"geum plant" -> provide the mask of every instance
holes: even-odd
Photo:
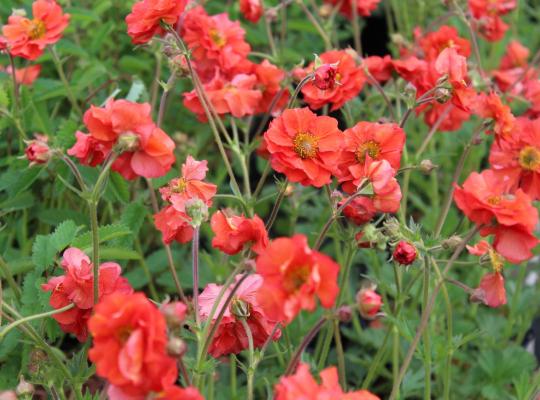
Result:
[[[343,399],[451,398],[532,399],[540,381],[533,357],[520,347],[539,302],[535,283],[528,283],[527,262],[533,257],[540,191],[540,110],[538,58],[518,41],[521,8],[516,0],[383,1],[377,0],[272,1],[252,0],[229,1],[141,0],[131,6],[108,1],[62,7],[54,0],[35,0],[30,10],[15,9],[2,28],[0,48],[8,62],[0,90],[2,169],[1,287],[0,381],[1,399],[38,396],[63,399]],[[360,36],[371,13],[384,11],[392,37],[393,56],[366,56],[361,47],[372,39]],[[147,83],[122,71],[141,64],[156,65]],[[102,69],[76,71],[101,62],[120,72],[108,80]],[[84,44],[96,20],[105,23],[87,49]],[[53,61],[59,80],[38,77]],[[245,25],[230,18],[240,10]],[[252,49],[244,26],[256,40]],[[171,132],[187,130],[191,138]],[[508,41],[511,17],[513,40]]]

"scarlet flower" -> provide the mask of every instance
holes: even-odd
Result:
[[[313,83],[318,89],[322,90],[326,90],[333,89],[336,84],[336,77],[338,73],[337,64],[323,64],[314,71]]]
[[[343,210],[343,215],[352,222],[357,225],[362,225],[370,221],[375,215],[377,211],[373,204],[373,202],[370,198],[361,196],[353,199]],[[345,199],[339,203],[339,205],[343,204],[348,199]]]
[[[418,38],[418,45],[421,49],[424,55],[425,60],[432,61],[436,60],[440,53],[447,48],[454,48],[458,54],[466,58],[470,57],[471,51],[471,47],[470,43],[467,39],[460,37],[456,28],[448,25],[443,25],[436,31],[423,34],[419,31],[416,33]]]
[[[385,55],[384,57],[372,56],[364,58],[363,62],[366,67],[375,80],[379,82],[385,82],[389,80],[392,76],[393,66],[393,61],[389,55]]]
[[[496,93],[492,92],[488,94],[482,93],[478,95],[474,103],[474,111],[483,118],[491,118],[495,121],[495,125],[493,131],[498,138],[509,136],[514,126],[515,118],[511,111],[510,107],[504,104],[499,96]]]
[[[257,77],[252,74],[237,74],[229,81],[225,80],[218,74],[208,83],[204,85],[206,95],[216,111],[218,115],[230,114],[237,118],[255,114],[259,107],[262,96],[262,92],[257,89]],[[185,107],[196,114],[201,121],[206,121],[206,116],[205,111],[195,90],[189,92],[183,93]]]
[[[176,361],[167,355],[166,350],[167,340],[167,328],[164,318],[155,305],[150,302],[142,292],[131,294],[114,294],[103,299],[95,308],[95,312],[88,322],[88,328],[93,337],[93,345],[88,354],[89,358],[96,366],[96,371],[98,375],[108,380],[118,391],[126,396],[144,396],[153,392],[158,393],[170,386],[176,381],[177,375]]]
[[[343,1],[339,0],[324,0],[325,3],[335,5],[341,4],[340,12],[347,17],[352,18],[354,14],[353,13],[354,2],[356,2],[357,11],[357,15],[365,17],[370,16],[372,11],[376,9],[381,0],[347,0]]]
[[[52,156],[52,154],[48,144],[48,136],[39,134],[35,134],[33,140],[25,141],[26,145],[25,151],[25,155],[29,162],[30,162],[30,166],[37,164],[44,164],[48,162]]]
[[[212,241],[212,246],[222,251],[227,254],[232,255],[239,253],[246,244],[251,244],[253,251],[258,254],[262,252],[268,244],[268,234],[265,228],[264,222],[256,215],[252,218],[247,218],[242,215],[238,216],[236,215],[228,216],[222,211],[218,211],[211,217],[211,228],[215,235]]]
[[[493,71],[493,76],[499,88],[503,91],[507,91],[511,89],[513,93],[520,94],[529,83],[534,82],[538,74],[538,72],[533,68],[528,68],[528,64],[527,62],[530,52],[528,49],[516,41],[511,41],[507,46],[506,51],[502,59],[498,70]]]
[[[169,400],[204,400],[204,397],[200,393],[197,388],[193,387],[188,387],[184,388],[177,386],[167,386],[162,392],[157,395],[156,399]]]
[[[344,50],[326,52],[320,55],[320,59],[323,64],[331,65],[335,65],[337,69],[335,76],[335,84],[326,89],[322,90],[316,86],[316,81],[309,82],[304,85],[302,89],[304,100],[310,107],[315,110],[321,108],[327,104],[331,104],[331,111],[341,108],[345,103],[358,95],[362,89],[366,79],[365,75],[362,69],[356,65],[354,58]],[[304,76],[316,70],[314,62],[302,71]]]
[[[23,85],[31,86],[38,77],[41,71],[41,65],[33,65],[25,68],[15,69],[15,79],[18,84]],[[12,74],[12,67],[8,65],[5,69],[5,73],[11,76]],[[0,66],[0,71],[2,71],[4,67]]]
[[[240,319],[244,318],[248,325],[253,336],[254,347],[260,348],[269,338],[277,322],[269,318],[260,303],[257,296],[263,282],[262,276],[254,274],[245,278],[238,288],[230,305],[226,310],[209,349],[209,354],[216,358],[230,354],[237,354],[248,347],[248,336]],[[209,318],[212,309],[223,286],[209,284],[199,296],[199,302],[201,317],[205,319]],[[218,311],[222,308],[234,284],[227,289],[218,306]],[[278,340],[281,334],[281,330],[276,330],[271,340]],[[243,275],[236,275],[235,283],[242,279]],[[213,317],[212,323],[216,323],[217,311]]]
[[[63,332],[75,334],[79,341],[84,342],[87,337],[87,321],[91,314],[94,303],[93,283],[94,285],[93,266],[88,257],[80,250],[76,248],[68,248],[63,254],[63,259],[61,265],[64,271],[64,275],[53,277],[47,283],[42,285],[42,290],[51,291],[50,304],[53,308],[58,309],[65,307],[70,304],[74,304],[74,308],[52,316],[59,324]],[[117,263],[107,262],[100,265],[99,270],[99,300],[114,293],[131,293],[132,289],[126,279],[120,276],[121,268]]]
[[[279,115],[289,99],[289,91],[281,86],[286,77],[285,71],[270,63],[268,60],[264,60],[261,64],[253,64],[253,72],[257,77],[257,89],[262,92],[262,98],[259,103],[256,113],[268,113],[273,116]],[[274,107],[270,109],[272,105]]]
[[[380,295],[376,293],[375,288],[363,288],[357,293],[356,297],[356,301],[360,315],[365,319],[371,320],[374,319],[379,312],[382,306],[382,299]]]
[[[207,206],[212,206],[212,199],[215,195],[217,191],[217,186],[210,183],[204,182],[208,169],[206,160],[200,161],[195,160],[191,155],[188,155],[186,161],[182,166],[182,177],[171,180],[168,185],[159,190],[164,201],[170,202],[175,209],[180,212],[185,212],[186,208],[186,202],[191,199],[197,198],[203,200]]]
[[[416,259],[418,254],[415,246],[408,242],[404,241],[400,241],[396,246],[393,253],[393,259],[397,262],[402,265],[409,265],[413,263]]]
[[[475,289],[470,298],[474,301],[479,301],[490,307],[495,308],[506,304],[506,292],[504,284],[504,276],[499,272],[494,272],[492,273],[486,273],[482,278],[479,287]]]
[[[518,67],[524,67],[528,65],[527,61],[530,54],[530,50],[526,47],[516,40],[511,40],[507,46],[506,51],[501,60],[499,68],[502,69],[510,69]]]
[[[264,278],[263,286],[259,289],[258,300],[270,318],[287,323],[291,322],[302,309],[313,311],[316,305],[316,297],[318,297],[323,307],[328,308],[332,307],[339,291],[337,280],[339,265],[326,255],[310,249],[305,235],[296,235],[291,238],[279,238],[272,241],[256,260],[256,271]]]
[[[154,222],[155,226],[162,234],[164,243],[169,244],[174,241],[182,244],[191,241],[193,237],[193,228],[190,223],[191,219],[183,212],[178,211],[172,206],[167,206],[156,214],[154,216]]]
[[[532,204],[530,197],[520,189],[512,190],[513,182],[508,177],[491,170],[486,170],[481,173],[472,172],[461,187],[455,186],[454,199],[459,209],[472,221],[478,225],[483,226],[479,233],[484,237],[491,234],[495,235],[493,247],[499,253],[511,262],[519,263],[528,259],[532,256],[531,249],[537,245],[538,241],[532,233],[538,220],[538,212]]]
[[[302,399],[317,400],[324,400],[328,399],[337,400],[381,400],[367,390],[360,390],[345,393],[340,386],[338,376],[337,369],[334,367],[327,368],[320,372],[321,383],[319,385],[310,373],[308,364],[300,363],[298,366],[294,375],[281,377],[279,381],[275,386],[276,400],[298,400]]]
[[[244,18],[253,23],[257,23],[261,17],[263,13],[263,9],[262,7],[261,0],[240,0],[240,10],[243,14]]]
[[[373,195],[372,199],[374,207],[378,211],[386,213],[394,213],[398,211],[402,195],[399,184],[396,179],[395,176],[396,171],[392,168],[387,160],[383,159],[379,161],[366,161],[366,179],[370,182],[373,189]]]
[[[43,54],[43,52],[47,45],[53,44],[60,40],[63,32],[69,22],[70,14],[63,14],[61,7],[57,4],[55,0],[35,0],[32,5],[33,20],[16,14],[10,16],[7,24],[3,26],[2,30],[8,51],[11,55],[21,57],[30,60],[34,60]]]
[[[176,24],[186,5],[186,0],[142,0],[135,3],[132,8],[131,13],[126,16],[126,23],[128,27],[128,35],[131,37],[134,44],[144,44],[151,40],[153,36],[157,35],[161,36],[165,34],[165,30],[161,26],[162,22],[171,26]]]
[[[344,131],[343,135],[345,139],[340,158],[338,177],[344,191],[351,194],[356,192],[358,186],[365,177],[365,170],[366,158],[377,161],[380,160],[387,160],[392,168],[399,170],[402,151],[405,141],[405,133],[398,125],[367,122],[359,122],[355,126]]]
[[[244,40],[245,32],[238,21],[231,21],[226,13],[209,16],[203,8],[199,6],[192,9],[186,13],[182,28],[182,36],[192,53],[197,71],[204,79],[210,79],[215,76],[217,71],[230,76],[240,73],[246,73],[251,67],[251,62],[246,58],[252,47]]]
[[[175,159],[173,153],[175,145],[168,135],[154,124],[151,117],[151,108],[148,103],[140,104],[124,100],[109,100],[104,108],[92,106],[85,112],[83,120],[89,132],[89,136],[77,131],[77,142],[72,148],[68,150],[68,154],[76,156],[82,164],[97,165],[116,147],[121,153],[112,165],[112,169],[118,172],[127,179],[133,179],[137,176],[151,178],[163,176],[169,171]]]
[[[286,175],[291,182],[298,182],[305,186],[311,185],[317,188],[329,183],[339,157],[339,153],[342,143],[342,133],[338,128],[336,119],[325,116],[318,116],[305,107],[301,109],[288,109],[280,116],[272,121],[268,130],[264,135],[264,139],[267,149],[270,154],[270,160],[273,169]]]
[[[516,123],[515,128],[511,134],[494,141],[490,153],[490,163],[493,169],[503,172],[514,182],[514,186],[520,188],[534,200],[540,200],[540,119],[530,120],[523,118],[519,118]]]
[[[497,41],[503,38],[508,26],[500,17],[512,11],[516,6],[516,0],[468,0],[469,7],[473,16],[476,20],[480,32],[488,41]]]

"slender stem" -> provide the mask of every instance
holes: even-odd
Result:
[[[4,338],[7,333],[21,324],[29,322],[38,319],[44,318],[67,311],[73,308],[75,304],[71,303],[66,306],[59,309],[56,309],[46,312],[25,317],[16,320],[5,327],[0,331],[0,342]]]
[[[20,299],[21,295],[21,290],[20,288],[14,279],[12,274],[8,265],[5,261],[3,257],[0,256],[0,271],[1,269],[3,275],[14,294],[17,299]]]
[[[72,160],[69,157],[62,153],[60,153],[60,157],[65,164],[66,164],[73,174],[82,191],[85,192],[87,189],[86,185],[79,170]]]
[[[358,0],[352,0],[352,22],[353,34],[354,38],[353,39],[356,52],[361,56],[362,55],[361,38],[361,33],[358,20],[358,11],[357,4]]]
[[[59,76],[66,91],[67,96],[73,108],[79,116],[82,116],[82,112],[74,96],[69,83],[64,72],[63,67],[58,55],[54,46],[50,46],[53,61],[57,70]]]
[[[424,347],[424,368],[425,372],[424,391],[424,400],[431,400],[431,354],[430,335],[429,322],[423,335]],[[424,271],[423,294],[423,303],[424,311],[429,299],[430,272],[429,265],[429,260],[427,257],[424,262]]]
[[[266,230],[269,231],[274,223],[278,213],[280,207],[283,200],[285,196],[285,194],[288,184],[288,180],[285,180],[278,194],[276,201],[272,210],[270,216],[266,225]]]
[[[15,113],[18,117],[20,114],[20,107],[19,86],[16,77],[16,70],[15,66],[14,57],[9,53],[8,53],[11,69],[11,75],[13,86],[14,103],[16,112]]]
[[[246,318],[240,318],[240,321],[246,333],[248,341],[248,365],[246,369],[247,381],[247,400],[253,400],[254,396],[253,390],[254,370],[255,365],[254,350],[254,345],[252,332],[247,322]]]
[[[326,317],[322,317],[312,328],[304,338],[295,352],[292,357],[286,369],[284,374],[285,376],[290,375],[295,371],[298,364],[300,360],[302,354],[306,347],[308,346],[328,320]]]
[[[296,100],[299,94],[302,89],[308,82],[312,81],[314,77],[313,73],[310,73],[303,78],[296,87],[286,107],[288,109],[289,109],[293,108]]]
[[[157,120],[157,126],[161,128],[167,106],[168,97],[170,92],[174,86],[176,79],[176,75],[173,71],[170,76],[163,91],[160,101]]]
[[[199,233],[200,227],[195,227],[194,229],[192,243],[192,262],[193,284],[193,300],[195,319],[197,327],[200,327],[200,316],[198,303],[199,291]]]
[[[93,252],[92,250],[93,273],[94,280],[93,283],[93,288],[94,304],[97,304],[99,300],[99,261],[99,231],[97,211],[97,207],[98,205],[96,201],[89,201],[88,203],[90,215],[92,238]]]
[[[273,57],[277,57],[277,51],[275,41],[273,36],[272,29],[269,17],[266,13],[265,11],[266,11],[265,7],[264,0],[261,0],[260,3],[263,10],[263,18],[265,26],[266,33],[268,40],[269,45]]]
[[[270,162],[267,162],[255,190],[253,194],[253,198],[257,198],[261,192],[264,186],[264,184],[267,178],[271,171],[271,167]]]
[[[346,376],[345,355],[341,338],[341,334],[339,325],[339,321],[337,318],[334,322],[334,338],[336,346],[336,351],[338,363],[338,370],[339,380],[342,388],[345,392],[346,390],[347,383]]]
[[[325,49],[328,51],[332,49],[332,44],[330,39],[327,34],[323,28],[312,13],[311,13],[302,0],[296,0],[308,19],[312,24],[315,28],[323,40],[325,45]]]
[[[415,158],[418,162],[420,156],[421,156],[431,141],[434,135],[437,131],[442,122],[443,122],[454,107],[452,104],[448,104],[444,110],[435,122],[426,136],[424,140],[418,150],[415,154]]]

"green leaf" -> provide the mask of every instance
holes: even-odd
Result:
[[[36,271],[41,273],[47,268],[53,264],[55,256],[57,251],[49,236],[43,235],[38,235],[35,240],[32,249],[32,261],[37,268]]]
[[[0,88],[0,108],[5,108],[6,110],[9,106],[9,102],[10,103],[8,94],[6,90],[6,86],[5,85],[1,85]]]
[[[77,226],[72,220],[68,220],[61,223],[50,236],[51,243],[54,248],[58,252],[62,250],[68,246],[76,235],[78,230]]]
[[[139,253],[133,250],[124,248],[116,247],[104,247],[100,249],[101,258],[105,260],[139,260],[140,258]]]
[[[61,123],[59,128],[55,136],[55,145],[60,148],[65,149],[72,147],[76,140],[75,133],[77,131],[78,125],[74,120],[66,119]]]
[[[132,234],[131,230],[123,224],[114,224],[100,227],[98,231],[99,233],[99,243],[103,243],[114,239],[126,236]],[[91,231],[88,231],[83,234],[77,237],[72,243],[73,246],[78,248],[86,252],[92,248],[92,235]]]
[[[138,101],[145,90],[146,89],[144,83],[144,82],[137,78],[135,78],[129,91],[126,97],[126,101],[127,100],[134,102]]]

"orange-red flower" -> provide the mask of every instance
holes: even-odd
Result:
[[[447,48],[454,48],[458,54],[467,58],[471,53],[471,47],[470,43],[467,39],[460,37],[456,28],[448,25],[442,25],[438,30],[424,34],[420,31],[415,32],[417,39],[417,43],[421,50],[426,61],[435,61],[442,51]]]
[[[93,345],[88,354],[89,358],[96,366],[96,371],[98,375],[106,379],[120,392],[127,396],[144,396],[153,392],[158,393],[168,387],[173,385],[177,378],[176,361],[167,355],[166,350],[167,340],[167,330],[164,317],[154,304],[150,302],[142,292],[131,294],[114,294],[103,299],[95,308],[95,312],[88,322],[89,331],[93,337]]]
[[[321,108],[327,104],[331,104],[331,111],[341,108],[345,103],[358,95],[362,89],[366,79],[364,72],[356,63],[353,57],[345,51],[339,50],[325,52],[319,56],[322,64],[335,65],[337,70],[334,75],[336,83],[327,89],[321,89],[317,87],[313,81],[305,84],[302,89],[304,101],[314,110]],[[312,63],[299,74],[302,77],[316,70],[315,63]]]
[[[186,5],[186,0],[142,0],[137,2],[133,5],[131,13],[126,16],[126,23],[128,27],[128,33],[134,44],[142,44],[146,43],[156,35],[162,35],[166,32],[161,26],[161,22],[170,25],[175,25],[184,9]]]
[[[154,215],[154,222],[155,226],[162,234],[164,243],[169,244],[174,241],[181,243],[186,243],[192,240],[194,230],[190,223],[191,221],[190,217],[183,212],[178,211],[172,206],[167,206],[161,210],[161,211]]]
[[[494,234],[495,238],[493,246],[495,250],[511,262],[519,263],[528,259],[532,256],[531,249],[537,245],[538,241],[532,233],[538,221],[538,212],[532,204],[530,197],[520,189],[512,190],[513,182],[506,175],[498,174],[492,170],[486,170],[481,173],[472,172],[461,187],[455,186],[454,199],[459,209],[472,221],[482,227],[479,233],[483,236]]]
[[[18,84],[23,85],[31,86],[38,77],[41,71],[41,65],[34,65],[24,68],[15,69],[15,79]],[[12,74],[12,67],[8,65],[5,69],[5,73],[11,76]],[[4,70],[2,66],[0,66],[0,71]]]
[[[489,160],[492,168],[505,174],[513,181],[515,187],[519,187],[534,200],[540,200],[540,119],[530,120],[523,118],[518,118],[514,129],[511,134],[494,141],[490,153]]]
[[[248,347],[248,337],[245,329],[241,321],[244,317],[253,335],[254,346],[259,349],[269,338],[277,322],[269,318],[259,303],[257,296],[263,281],[261,276],[255,274],[245,278],[238,288],[230,305],[226,310],[209,349],[209,354],[216,358],[230,354],[237,354]],[[204,319],[208,318],[221,290],[222,286],[210,283],[199,296],[200,315]],[[226,290],[212,319],[213,324],[217,318],[217,314],[222,307],[231,290],[233,284]],[[276,330],[273,335],[272,340],[278,340],[281,334],[281,330]],[[242,275],[235,276],[235,283],[241,279]]]
[[[493,76],[498,87],[503,91],[507,91],[512,89],[512,93],[518,94],[522,93],[528,82],[534,81],[538,74],[535,68],[528,68],[528,59],[530,54],[530,50],[517,41],[513,40],[507,46],[506,51],[501,60],[498,70],[493,71]]]
[[[208,206],[212,206],[212,199],[215,195],[217,191],[217,186],[213,184],[204,181],[208,170],[207,164],[207,160],[199,161],[195,160],[191,155],[188,155],[186,161],[182,166],[182,177],[171,180],[167,186],[159,189],[163,200],[170,202],[175,209],[180,212],[185,212],[186,202],[192,199],[197,198],[202,200]]]
[[[383,57],[375,56],[365,57],[367,58],[363,59],[363,63],[367,68],[370,74],[379,82],[385,82],[389,80],[392,76],[393,66],[393,62],[390,56],[387,55]]]
[[[484,93],[479,94],[474,102],[474,106],[473,108],[476,113],[483,118],[489,118],[493,119],[495,123],[494,126],[493,131],[498,138],[510,136],[515,123],[515,118],[511,111],[510,107],[504,104],[499,96],[496,93],[492,92],[488,94]]]
[[[338,128],[336,119],[325,116],[318,116],[306,108],[301,109],[287,109],[283,114],[272,121],[268,130],[264,135],[264,139],[267,149],[270,154],[270,160],[273,169],[286,175],[291,182],[298,182],[305,186],[311,185],[316,187],[320,187],[330,182],[338,160],[342,143],[342,133]]]
[[[379,161],[366,162],[366,178],[370,183],[373,189],[373,194],[372,199],[374,207],[378,211],[386,213],[396,213],[399,209],[402,196],[399,184],[395,177],[396,171],[392,168],[387,160],[383,159]]]
[[[357,15],[365,17],[370,16],[372,11],[376,9],[381,0],[323,0],[327,3],[336,6],[339,4],[341,4],[340,12],[349,18],[353,18],[353,7],[356,2]]]
[[[61,265],[64,271],[64,275],[54,277],[41,287],[45,291],[51,291],[50,304],[54,309],[59,309],[74,303],[74,308],[52,316],[59,324],[64,332],[75,334],[80,342],[85,341],[87,336],[87,321],[91,314],[94,303],[93,283],[94,285],[93,266],[88,257],[80,250],[76,248],[68,248],[63,254]],[[99,300],[113,293],[131,293],[132,290],[126,279],[120,276],[121,268],[117,263],[107,262],[100,265],[99,270]]]
[[[211,217],[211,228],[215,235],[212,241],[212,246],[222,251],[227,254],[232,255],[239,253],[246,244],[251,244],[251,249],[256,253],[260,253],[265,249],[268,244],[268,234],[265,228],[264,222],[256,215],[252,218],[247,218],[242,215],[234,215],[230,216],[222,211],[218,211]]]
[[[153,178],[165,175],[170,169],[175,160],[173,152],[175,145],[168,135],[154,124],[151,117],[151,108],[148,103],[140,104],[125,100],[111,100],[103,107],[92,106],[84,113],[84,122],[89,132],[89,136],[77,131],[77,142],[72,148],[68,150],[68,154],[76,156],[82,164],[96,165],[102,162],[110,153],[115,146],[121,154],[112,165],[112,169],[120,173],[127,179],[133,179],[138,176]]]
[[[204,400],[204,397],[200,393],[197,388],[193,387],[188,387],[184,388],[177,386],[168,386],[161,392],[154,397],[155,399],[170,400]],[[117,399],[120,400],[127,400],[125,399]]]
[[[257,23],[261,17],[263,13],[263,8],[260,0],[240,0],[240,10],[243,14],[244,18],[253,23]]]
[[[513,10],[516,6],[516,0],[469,0],[468,2],[472,15],[476,20],[476,24],[480,34],[486,39],[490,41],[497,41],[503,38],[509,27],[501,18],[501,16],[506,14]]]
[[[316,306],[316,297],[320,300],[322,306],[326,308],[332,307],[339,291],[337,280],[339,265],[329,257],[309,248],[306,237],[302,235],[296,235],[291,238],[279,238],[271,242],[264,252],[259,255],[256,262],[256,271],[263,277],[264,282],[258,293],[258,299],[269,317],[273,319],[287,323],[291,322],[302,309],[313,311]]]
[[[362,225],[370,221],[375,215],[377,211],[371,199],[367,197],[355,197],[343,210],[343,214],[346,218],[352,222],[357,225]],[[339,203],[340,207],[347,199],[344,199]]]
[[[42,55],[46,46],[56,43],[62,36],[62,34],[69,22],[70,14],[63,14],[61,7],[57,4],[55,0],[35,0],[32,5],[32,19],[15,14],[10,16],[7,24],[3,26],[2,30],[5,40],[8,52],[14,56],[18,56],[26,59],[33,60]]]
[[[385,159],[389,162],[390,166],[396,170],[400,167],[401,154],[405,141],[405,133],[398,125],[367,122],[359,122],[355,126],[344,131],[343,135],[345,139],[341,155],[339,161],[339,170],[338,177],[344,191],[351,194],[356,192],[358,186],[365,177],[365,169],[366,157],[376,161]]]
[[[334,367],[327,368],[320,372],[321,383],[319,384],[310,373],[308,364],[300,363],[294,375],[281,377],[275,388],[276,396],[276,400],[326,400],[330,399],[335,400],[381,400],[367,390],[360,390],[344,393],[339,383],[337,369]]]
[[[283,82],[286,78],[286,74],[283,70],[272,64],[268,60],[264,60],[261,64],[253,64],[253,72],[257,77],[257,89],[262,92],[262,98],[259,103],[256,113],[268,113],[271,115],[275,116],[279,115],[289,99],[289,93],[288,89],[282,87]]]
[[[499,272],[494,272],[492,273],[486,273],[482,278],[479,287],[475,289],[471,297],[472,300],[481,302],[490,307],[495,308],[506,304],[506,292],[504,284],[504,276]]]

